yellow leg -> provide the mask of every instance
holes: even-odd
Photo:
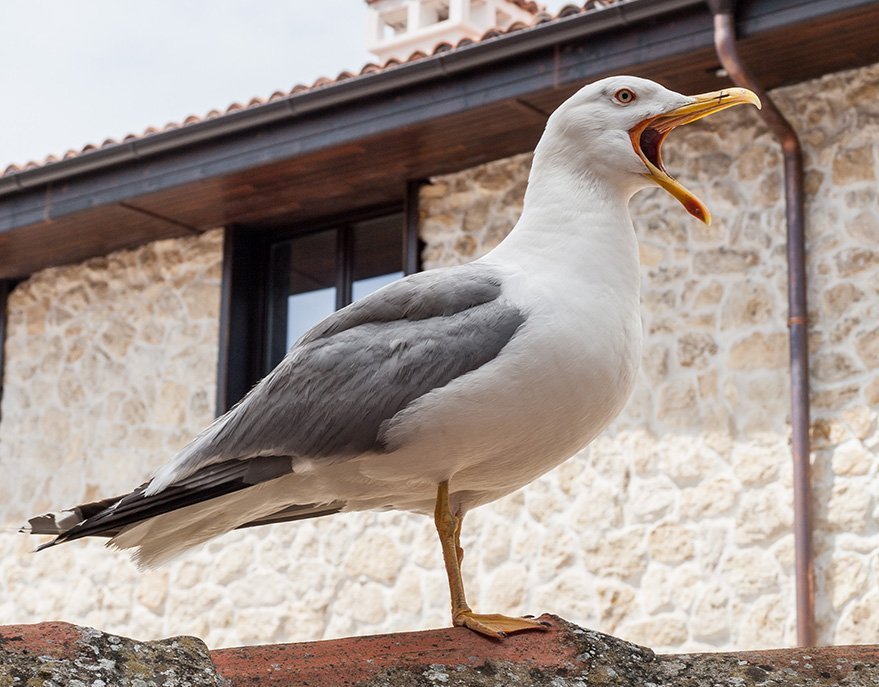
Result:
[[[545,626],[538,621],[495,614],[476,614],[471,610],[466,601],[461,570],[464,552],[460,544],[460,534],[463,517],[452,513],[449,503],[449,487],[447,481],[439,484],[435,512],[435,523],[442,547],[443,557],[450,588],[453,625],[467,627],[482,634],[496,638],[502,638],[511,633],[532,630],[546,630]]]

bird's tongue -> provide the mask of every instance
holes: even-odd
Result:
[[[658,130],[648,126],[640,133],[639,143],[641,151],[648,160],[658,169],[667,174],[661,158],[661,145],[667,135],[659,132]]]

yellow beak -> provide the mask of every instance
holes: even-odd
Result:
[[[711,224],[711,215],[706,206],[694,195],[665,171],[661,157],[661,144],[672,130],[679,126],[690,123],[730,107],[742,104],[754,104],[758,109],[762,107],[759,99],[752,91],[742,88],[732,88],[693,96],[689,104],[651,118],[644,120],[629,131],[634,149],[649,170],[647,175],[678,200],[690,214],[707,224]]]

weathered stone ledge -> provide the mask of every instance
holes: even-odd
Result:
[[[547,614],[548,632],[517,635],[499,643],[459,628],[304,643],[231,648],[209,651],[201,640],[186,636],[145,643],[65,623],[51,623],[0,627],[0,687],[202,687],[299,687],[505,687],[511,685],[530,687],[861,687],[879,684],[879,646],[858,646],[705,654],[657,655],[650,650],[600,633],[586,630]]]

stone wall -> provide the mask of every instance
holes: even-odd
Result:
[[[37,540],[10,531],[33,515],[132,490],[214,416],[222,230],[194,238],[158,242],[133,251],[116,253],[73,266],[44,270],[16,287],[9,298],[4,389],[0,427],[0,523],[7,527],[0,536],[0,623],[64,619],[107,629],[128,630],[139,636],[168,634],[162,619],[169,595],[169,570],[140,575],[124,555],[103,549],[99,541],[85,541],[30,555]]]
[[[465,574],[474,607],[498,612],[558,612],[580,624],[661,649],[744,648],[791,644],[794,638],[783,205],[778,150],[755,113],[741,107],[675,133],[665,148],[669,168],[713,209],[715,225],[705,228],[660,190],[639,195],[632,207],[642,245],[645,352],[640,383],[623,416],[591,448],[525,490],[470,514],[464,530]],[[10,300],[6,375],[0,427],[0,523],[17,524],[32,514],[132,488],[213,417],[222,233],[213,231],[203,237],[163,242],[74,266],[44,271],[17,287]],[[446,625],[449,594],[431,521],[406,514],[353,514],[233,533],[157,571],[138,573],[125,556],[92,541],[74,542],[31,557],[31,539],[0,533],[0,623],[34,622],[57,618],[145,639],[176,634],[200,635],[212,646],[292,641]],[[815,412],[819,623],[822,642],[874,642],[879,633],[879,555],[876,404],[879,400],[879,237],[876,166],[879,132],[879,68],[873,67],[783,89],[774,94],[801,132],[806,146]],[[520,156],[435,180],[421,191],[426,267],[467,261],[493,247],[516,221],[530,157]]]

